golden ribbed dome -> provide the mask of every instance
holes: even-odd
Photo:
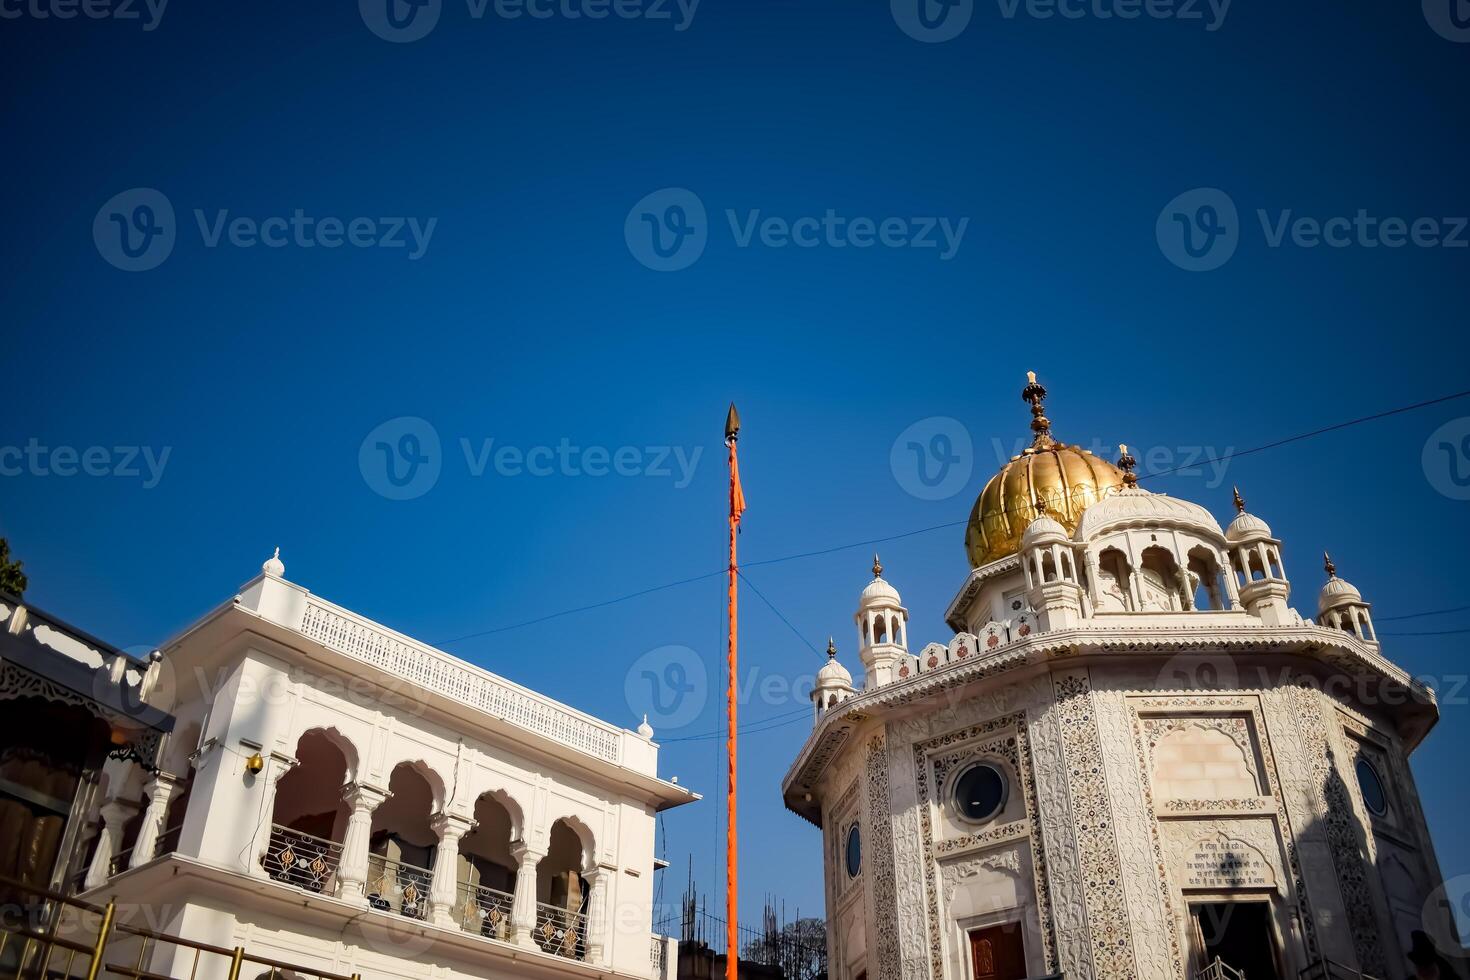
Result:
[[[1029,382],[1021,395],[1032,407],[1033,445],[1007,463],[985,486],[974,504],[966,532],[966,547],[971,567],[978,567],[1017,551],[1026,526],[1042,513],[1037,501],[1043,501],[1045,513],[1064,526],[1069,533],[1074,532],[1084,510],[1110,491],[1125,484],[1125,472],[1079,447],[1058,443],[1050,436],[1050,422],[1043,413],[1042,404],[1047,390],[1035,381],[1034,372],[1028,372]]]

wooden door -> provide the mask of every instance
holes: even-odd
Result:
[[[973,980],[1025,980],[1028,975],[1025,960],[1023,940],[1019,923],[1009,923],[1003,925],[974,930],[970,934]]]

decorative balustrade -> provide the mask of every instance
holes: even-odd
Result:
[[[582,961],[586,956],[587,916],[582,913],[538,902],[536,906],[536,920],[533,936],[535,942],[545,952]]]
[[[661,980],[666,976],[667,968],[667,937],[655,933],[651,935],[650,956],[652,975],[656,980]]]
[[[337,842],[320,838],[280,825],[273,825],[266,852],[262,859],[262,864],[270,878],[317,893],[330,892],[341,857],[342,845]]]
[[[331,648],[378,667],[391,674],[430,689],[526,729],[614,764],[620,762],[621,730],[574,711],[460,661],[451,656],[314,598],[308,600],[299,631],[305,636]]]
[[[384,911],[394,911],[409,918],[426,919],[430,908],[430,894],[433,875],[431,871],[378,855],[370,855],[366,894],[371,907]]]
[[[462,930],[493,939],[510,941],[511,919],[514,896],[506,892],[465,882],[458,884],[456,903],[453,910],[454,920]]]

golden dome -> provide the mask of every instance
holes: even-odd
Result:
[[[1109,492],[1126,484],[1126,473],[1082,448],[1058,443],[1050,436],[1050,422],[1043,413],[1042,405],[1047,390],[1035,381],[1035,372],[1028,372],[1029,381],[1021,396],[1032,405],[1034,444],[1004,465],[986,484],[973,506],[966,532],[966,547],[971,567],[978,567],[1017,552],[1025,527],[1043,512],[1036,502],[1044,501],[1044,513],[1065,527],[1068,533],[1074,532],[1084,510]]]

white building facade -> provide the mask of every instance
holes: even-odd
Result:
[[[1056,975],[1094,980],[1244,975],[1249,978],[1405,976],[1416,930],[1448,949],[1459,947],[1407,757],[1438,718],[1434,695],[1382,654],[1368,602],[1331,565],[1312,620],[1294,610],[1281,540],[1236,497],[1236,516],[1224,529],[1204,507],[1139,488],[1125,447],[1117,466],[1053,439],[1034,375],[1022,395],[1032,408],[1034,443],[985,485],[965,536],[971,569],[945,617],[954,637],[910,652],[906,609],[878,565],[857,603],[859,681],[833,658],[817,678],[814,727],[783,782],[787,806],[823,829],[831,980],[1015,980]]]
[[[78,874],[86,899],[151,910],[150,928],[226,949],[248,946],[254,955],[346,976],[420,978],[520,976],[660,978],[668,967],[667,942],[652,935],[656,813],[698,797],[657,774],[658,748],[646,723],[636,732],[610,725],[341,608],[286,580],[278,555],[233,598],[194,623],[163,648],[150,683],[156,699],[168,700],[177,722],[158,766],[113,759],[104,772],[91,847]],[[180,977],[193,975],[178,953],[162,947],[151,953],[153,974]]]

